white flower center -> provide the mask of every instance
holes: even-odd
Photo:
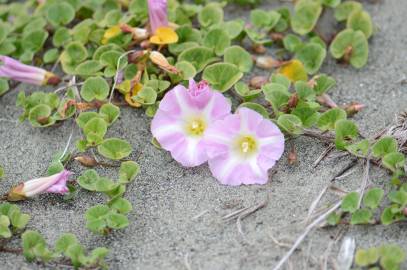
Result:
[[[237,138],[234,144],[235,148],[240,155],[247,157],[252,155],[256,153],[258,149],[258,144],[255,137],[254,137],[250,135],[242,135],[238,137]]]
[[[205,120],[200,117],[195,117],[186,121],[186,124],[185,129],[187,134],[191,136],[197,137],[201,137],[204,133],[206,129],[207,126]]]

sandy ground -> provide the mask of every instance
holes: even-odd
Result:
[[[268,184],[261,186],[228,187],[219,185],[211,175],[206,165],[192,169],[184,169],[171,159],[169,154],[150,145],[149,119],[142,112],[124,108],[118,122],[110,130],[108,135],[121,137],[129,140],[135,149],[132,158],[140,154],[139,161],[142,173],[129,187],[125,197],[133,203],[134,211],[129,215],[130,225],[127,229],[113,233],[107,237],[95,235],[85,229],[84,213],[88,207],[104,201],[103,196],[81,191],[74,201],[66,202],[56,195],[48,195],[18,204],[33,217],[28,227],[40,231],[51,245],[62,232],[73,232],[88,247],[106,246],[112,251],[108,259],[111,269],[202,269],[214,270],[257,269],[270,269],[288,249],[273,243],[273,237],[290,244],[305,226],[300,223],[306,216],[309,205],[333,175],[349,162],[348,158],[326,159],[315,169],[311,165],[325,148],[324,144],[309,138],[298,138],[294,142],[298,155],[298,164],[289,167],[286,155],[282,158]],[[330,59],[321,70],[337,78],[337,87],[331,91],[332,97],[339,103],[358,101],[367,105],[366,109],[355,117],[365,135],[372,134],[392,121],[396,113],[406,109],[407,99],[407,86],[399,82],[407,75],[407,30],[405,23],[407,4],[404,0],[384,0],[376,4],[369,3],[365,4],[378,28],[378,33],[371,39],[369,64],[361,70],[340,66]],[[16,120],[21,111],[14,105],[18,90],[14,90],[0,99],[0,162],[4,167],[7,175],[0,185],[0,192],[4,193],[12,186],[24,180],[43,175],[53,154],[63,149],[73,124],[67,122],[60,126],[43,129],[32,128],[28,123],[18,124]],[[390,226],[341,226],[330,229],[320,229],[312,233],[290,260],[293,269],[320,269],[321,257],[336,258],[340,243],[332,240],[339,233],[356,238],[357,247],[367,247],[384,243],[399,243],[407,250],[407,231],[404,223]],[[243,234],[239,233],[235,222],[224,222],[221,217],[240,208],[260,203],[268,198],[268,205],[241,222]],[[36,269],[42,266],[26,263],[22,256],[0,253],[0,269]],[[348,190],[356,189],[361,182],[362,169],[360,165],[351,175],[339,181],[336,185]],[[371,175],[373,184],[384,186],[390,181],[385,172],[373,168]],[[229,8],[228,13],[230,17],[247,16],[247,11]],[[115,177],[117,171],[99,168],[101,174]],[[71,168],[77,177],[83,169],[75,164]],[[18,89],[30,92],[35,90],[21,84]]]

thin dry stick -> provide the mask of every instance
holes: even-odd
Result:
[[[338,208],[339,208],[341,204],[341,200],[340,200],[327,211],[314,220],[313,222],[306,227],[304,231],[297,239],[291,248],[283,257],[277,264],[273,269],[273,270],[277,270],[281,268],[286,262],[292,254],[298,247],[309,233],[312,230],[321,222],[325,220],[327,216],[328,216],[332,213]]]
[[[192,218],[194,220],[198,219],[199,218],[209,212],[209,210],[205,210],[203,211]]]
[[[326,192],[331,186],[333,182],[343,175],[354,166],[356,165],[357,159],[354,159],[334,176],[335,177],[331,178],[330,183],[321,190],[321,191],[311,204],[309,209],[308,212],[307,216],[305,220],[305,223],[308,223],[318,204]]]
[[[277,245],[281,247],[286,247],[288,248],[292,246],[290,244],[281,242],[278,240],[269,232],[270,233],[268,233],[272,241]]]
[[[359,209],[363,198],[364,192],[369,181],[369,177],[370,161],[369,157],[367,157],[365,166],[365,170],[363,180],[362,179],[360,194],[358,203],[358,207],[357,208]]]
[[[318,158],[313,164],[313,168],[317,167],[320,162],[334,149],[334,146],[333,145],[329,145],[321,154]]]
[[[187,270],[191,270],[192,269],[189,261],[189,253],[187,253],[186,255],[185,253],[184,260],[184,264]]]
[[[136,52],[136,50],[131,50],[126,52],[121,55],[120,56],[117,61],[116,67],[116,71],[112,87],[111,92],[109,99],[109,103],[111,103],[111,102],[116,85],[120,70],[120,63],[121,59],[131,53]]]

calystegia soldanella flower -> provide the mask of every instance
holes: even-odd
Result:
[[[158,141],[164,149],[170,151],[173,158],[184,166],[190,167],[197,166],[206,162],[207,158],[205,147],[203,140],[209,126],[217,120],[219,120],[230,114],[231,106],[227,99],[220,93],[211,89],[204,80],[197,84],[194,80],[190,80],[188,89],[181,85],[176,86],[166,94],[160,103],[159,108],[152,122],[151,130],[153,135]]]
[[[229,185],[254,184],[265,184],[268,180],[268,171],[276,162],[281,156],[284,150],[284,136],[277,126],[272,122],[253,110],[246,108],[240,108],[236,113],[214,123],[207,130],[205,136],[205,143],[208,159],[209,166],[212,173],[222,184]]]
[[[64,194],[68,192],[67,183],[68,178],[72,173],[69,171],[64,169],[64,170],[58,173],[51,176],[34,179],[24,182],[13,188],[8,194],[7,200],[12,201],[17,201],[22,200],[33,197],[38,194],[47,193],[51,193]]]
[[[175,43],[178,41],[178,36],[174,30],[169,26],[168,19],[167,0],[148,0],[149,21],[152,35],[150,38],[150,43],[161,45]]]
[[[13,80],[30,84],[39,85],[56,85],[60,82],[60,78],[56,75],[41,68],[36,67],[24,64],[12,58],[5,56],[0,56],[0,77],[8,78]]]

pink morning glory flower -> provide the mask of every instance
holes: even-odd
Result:
[[[173,158],[184,166],[189,167],[197,166],[207,161],[207,157],[204,144],[203,139],[208,128],[214,121],[222,119],[229,114],[231,110],[231,106],[227,99],[220,93],[211,89],[205,81],[197,83],[191,78],[188,89],[181,85],[176,86],[166,94],[160,103],[159,108],[152,121],[151,130],[153,135],[165,150],[170,151]]]
[[[148,0],[149,21],[152,33],[155,33],[158,28],[168,26],[167,7],[167,0]]]
[[[60,78],[54,74],[45,70],[44,69],[24,64],[14,59],[7,56],[0,56],[0,77],[3,77],[22,82],[30,84],[39,85],[45,85],[49,84],[52,85],[56,85],[60,82]]]
[[[68,189],[66,184],[69,176],[73,173],[65,169],[58,173],[51,176],[38,178],[22,183],[15,187],[9,192],[8,197],[8,201],[14,201],[23,200],[34,196],[38,194],[45,193],[51,193],[64,194],[68,192]]]
[[[281,156],[284,150],[284,136],[277,126],[271,121],[265,118],[257,112],[247,108],[240,108],[236,113],[216,122],[207,129],[205,136],[205,142],[208,159],[209,167],[212,173],[221,183],[226,185],[257,184],[265,184],[268,180],[268,171],[276,162]]]

